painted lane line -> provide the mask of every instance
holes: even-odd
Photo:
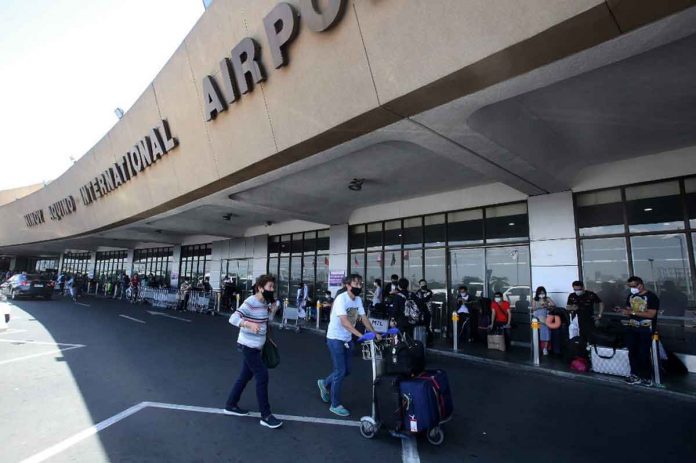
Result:
[[[123,314],[119,314],[119,316],[124,318],[127,319],[144,324],[146,324],[146,322],[142,320],[137,319]]]
[[[417,440],[413,437],[400,439],[402,440],[402,463],[420,463],[420,460],[417,448]]]
[[[151,311],[148,310],[147,313],[154,316],[160,316],[164,317],[178,320],[191,323],[191,320],[185,318],[169,315],[161,312]]]
[[[334,425],[356,427],[360,427],[360,421],[355,421],[302,416],[284,415],[273,415],[282,420],[308,423]],[[152,402],[146,402],[149,407],[203,413],[224,415],[224,409],[183,405]],[[257,418],[261,418],[260,414],[256,412],[251,412],[246,417]]]
[[[75,302],[75,304],[87,307],[91,307],[91,305],[83,303],[77,302]]]
[[[28,330],[20,329],[13,329],[11,328],[6,331],[1,333],[0,334],[1,335],[13,334],[18,333],[25,332]]]
[[[49,345],[62,346],[75,347],[86,347],[82,344],[64,343],[51,342],[30,340],[5,339],[0,339],[0,342],[22,344],[26,344]]]
[[[144,402],[138,404],[127,409],[120,413],[98,423],[56,444],[49,448],[22,461],[22,463],[37,463],[42,462],[64,451],[83,440],[92,436],[118,422],[140,411],[146,406]]]
[[[73,346],[36,354],[0,361],[0,365],[11,363],[18,361],[25,360],[42,356],[50,355],[59,353],[74,349],[85,347],[85,346],[82,345],[78,346]]]

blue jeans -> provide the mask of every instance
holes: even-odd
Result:
[[[268,386],[269,378],[268,371],[262,360],[261,350],[252,348],[238,344],[238,349],[244,356],[243,366],[226,403],[226,408],[231,409],[237,406],[243,392],[248,382],[255,376],[256,380],[256,393],[259,407],[259,411],[264,418],[271,415],[271,411],[268,396]]]
[[[325,380],[325,387],[330,390],[331,400],[331,406],[334,407],[341,405],[341,397],[342,383],[345,377],[350,374],[351,368],[352,348],[346,348],[346,342],[333,339],[327,339],[327,345],[332,359],[333,367],[333,371]],[[347,344],[352,347],[352,343]]]

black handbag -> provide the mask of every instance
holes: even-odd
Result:
[[[279,349],[272,339],[271,340],[268,336],[262,349],[262,360],[265,366],[269,369],[275,368],[279,365],[280,361]]]

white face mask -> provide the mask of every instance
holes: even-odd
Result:
[[[584,292],[584,290],[576,290],[574,291],[577,296],[581,296]]]
[[[495,301],[499,303],[502,302],[502,298],[498,297],[497,298],[496,296]]]
[[[546,294],[544,293],[540,293],[539,296],[541,298],[546,298]]]
[[[641,291],[637,288],[631,287],[630,290],[631,294],[635,294],[634,295],[639,293]]]

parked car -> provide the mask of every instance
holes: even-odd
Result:
[[[0,286],[0,292],[13,300],[23,297],[42,297],[48,300],[52,298],[55,285],[54,281],[37,274],[20,274],[12,277]]]
[[[522,295],[526,296],[528,301],[530,300],[531,292],[531,288],[528,286],[513,286],[504,291],[503,296],[505,300],[509,301],[512,307],[514,308],[516,303]]]

